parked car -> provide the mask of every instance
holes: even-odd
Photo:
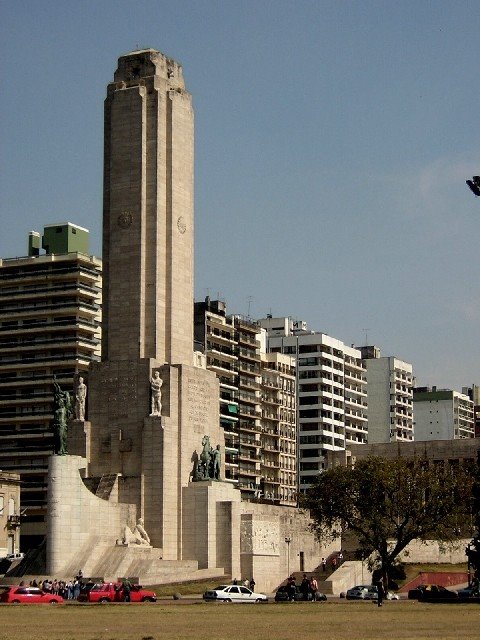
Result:
[[[378,589],[376,585],[358,585],[346,591],[346,600],[356,599],[369,600],[373,600],[378,598]]]
[[[408,595],[408,599],[430,600],[447,599],[455,599],[459,597],[456,591],[449,590],[442,586],[433,584],[422,584],[413,589],[409,590]]]
[[[461,598],[466,598],[475,597],[477,593],[477,592],[473,586],[469,586],[462,589],[458,590],[457,591],[458,597]]]
[[[0,595],[0,602],[4,603],[21,604],[56,604],[63,603],[64,601],[63,597],[43,591],[39,588],[26,586],[10,586],[4,587],[4,591]]]
[[[436,585],[431,585],[431,589],[425,589],[421,594],[418,599],[421,601],[440,600],[447,600],[458,599],[458,594],[455,590],[450,590],[442,586]]]
[[[25,554],[21,552],[16,552],[18,553],[12,553],[8,554],[4,557],[7,557],[5,558],[11,561],[19,559],[23,559],[25,556]]]
[[[214,589],[206,591],[203,595],[203,599],[207,601],[239,602],[268,602],[268,597],[264,594],[253,592],[249,588],[239,585],[220,585]]]
[[[279,587],[276,593],[275,598],[275,602],[284,602],[290,600],[290,596],[287,585]],[[300,590],[299,586],[295,587],[294,601],[305,601],[304,594]],[[327,599],[326,595],[322,593],[317,591],[315,599],[317,601],[324,601]]]
[[[119,582],[114,583],[111,582],[107,583],[95,584],[85,595],[82,599],[92,603],[99,602],[99,603],[118,602],[124,601],[125,596],[123,587],[123,583]],[[130,602],[156,602],[157,598],[156,593],[152,591],[145,590],[139,585],[132,585],[130,593]]]

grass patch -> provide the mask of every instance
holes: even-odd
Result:
[[[220,578],[197,581],[178,583],[155,585],[144,585],[144,589],[154,590],[159,598],[165,598],[170,597],[177,593],[185,596],[202,594],[207,590],[212,589],[221,584],[228,584],[231,582],[230,578],[224,579]]]
[[[246,637],[250,640],[312,640],[320,637],[324,640],[376,640],[393,637],[399,640],[433,639],[438,640],[479,640],[480,606],[475,604],[430,604],[413,601],[386,602],[381,609],[371,602],[342,602],[251,605],[206,603],[184,604],[171,602],[172,604],[152,604],[68,605],[53,607],[48,605],[0,606],[0,640],[79,640],[242,640]]]

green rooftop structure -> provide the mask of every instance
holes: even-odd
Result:
[[[89,254],[89,230],[69,222],[55,224],[45,225],[42,241],[42,247],[47,254],[61,254],[76,253]]]

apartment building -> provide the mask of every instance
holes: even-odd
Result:
[[[413,401],[415,420],[415,441],[442,440],[455,440],[475,437],[474,402],[466,394],[447,389],[438,389],[434,387],[418,387],[413,389]]]
[[[64,390],[73,391],[75,377],[81,373],[86,379],[89,363],[100,358],[101,261],[88,253],[88,230],[70,223],[45,226],[42,239],[39,233],[33,232],[29,235],[28,256],[0,260],[0,470],[19,473],[21,477],[22,527],[22,549],[37,544],[45,533],[45,516],[47,492],[46,475],[49,456],[54,452],[53,415],[53,376]]]
[[[20,479],[18,474],[0,471],[0,558],[4,558],[8,554],[14,554],[20,551],[20,535],[19,537],[21,519],[20,502]]]
[[[239,445],[240,441],[239,420],[238,361],[234,319],[226,316],[226,306],[224,302],[219,300],[211,300],[208,296],[204,302],[196,302],[194,306],[194,349],[203,351],[206,358],[206,366],[217,374],[220,388],[219,407],[220,423],[224,430],[225,440],[225,475],[227,480],[238,484],[239,468]]]
[[[345,345],[342,341],[320,332],[309,331],[305,321],[295,321],[287,317],[275,318],[269,317],[258,321],[267,332],[267,352],[285,354],[295,358],[297,374],[297,418],[299,434],[299,490],[303,491],[310,486],[313,478],[324,469],[324,461],[328,451],[340,450],[354,443],[366,443],[368,435],[367,404],[367,384],[365,367],[358,349]]]
[[[261,364],[262,377],[261,388],[262,414],[261,454],[261,475],[262,493],[266,498],[283,505],[295,506],[297,502],[297,441],[296,418],[296,374],[294,358],[278,353],[262,353]]]
[[[475,433],[475,437],[478,438],[480,437],[480,387],[474,384],[470,387],[462,387],[462,393],[468,396],[471,401],[472,399],[474,406],[474,413]]]
[[[253,319],[238,315],[227,315],[225,302],[208,298],[195,304],[194,338],[196,350],[205,352],[206,366],[217,374],[220,387],[219,407],[220,411],[220,423],[224,430],[225,442],[225,479],[233,483],[240,489],[245,500],[261,500],[288,505],[295,505],[297,500],[297,443],[295,397],[295,364],[293,358],[276,354],[266,354],[266,332]]]
[[[360,348],[366,371],[368,386],[368,443],[408,442],[414,440],[413,397],[413,389],[414,381],[412,365],[393,356],[382,357],[380,349],[375,346],[366,346]]]

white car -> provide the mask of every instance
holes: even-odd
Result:
[[[264,594],[252,592],[249,588],[239,585],[220,585],[214,589],[206,591],[203,595],[204,600],[212,601],[233,602],[251,602],[255,603],[264,602],[268,602],[268,597]]]

